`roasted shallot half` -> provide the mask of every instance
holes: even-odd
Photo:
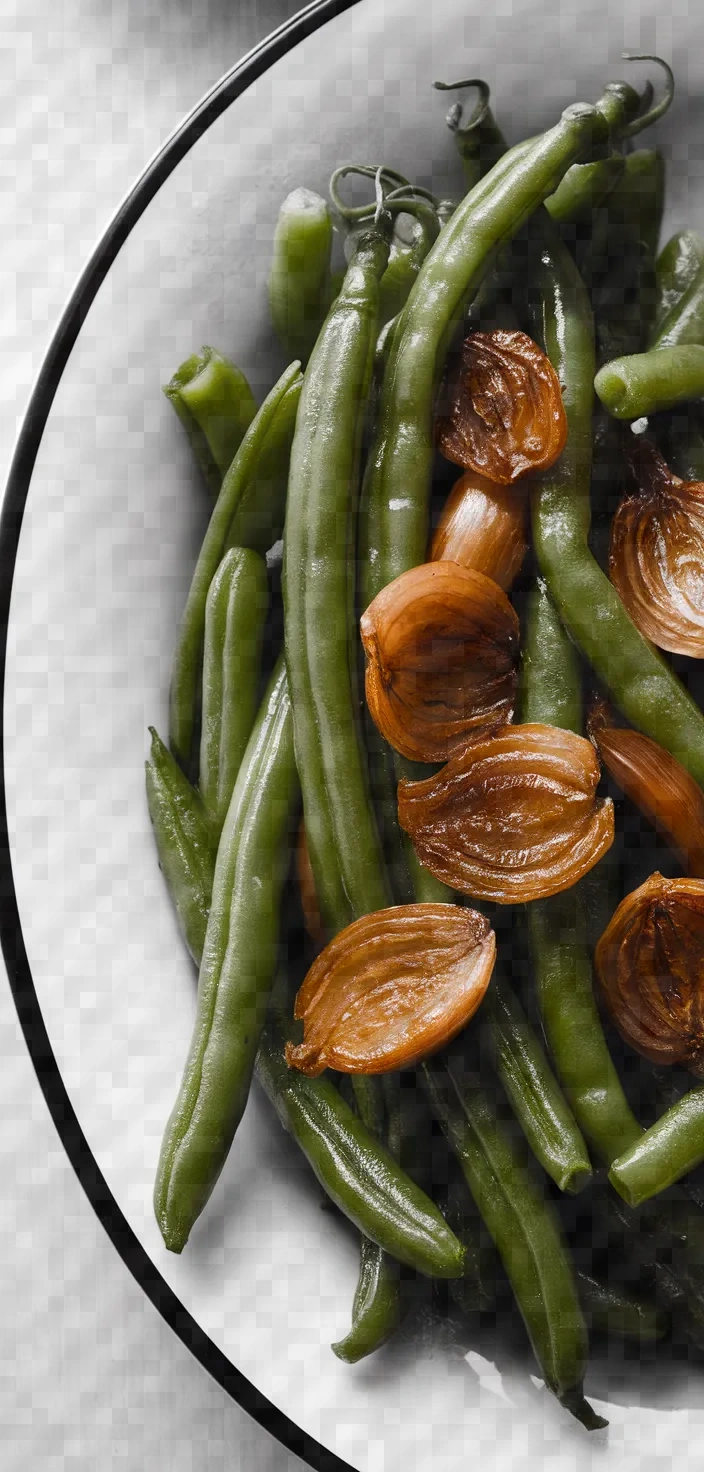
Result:
[[[589,733],[607,770],[624,793],[654,824],[670,844],[680,852],[691,875],[704,878],[704,793],[684,767],[663,747],[641,732],[611,724],[611,717],[606,703],[600,701],[589,718]]]
[[[441,518],[433,537],[430,556],[432,561],[450,561],[480,572],[492,579],[505,591],[510,588],[522,565],[527,549],[527,503],[524,488],[513,488],[497,484],[470,469],[455,483],[444,507]]]
[[[361,618],[360,629],[366,657],[366,697],[371,717],[387,742],[405,757],[423,762],[444,761],[463,748],[476,730],[508,722],[512,718],[516,690],[519,625],[514,609],[497,583],[477,571],[466,569],[453,562],[438,561],[421,565],[402,574],[378,594]]]
[[[450,387],[449,413],[436,421],[436,440],[443,455],[452,462],[474,470],[500,484],[508,484],[527,474],[549,468],[563,451],[567,436],[567,424],[559,380],[550,360],[529,336],[519,331],[496,330],[490,333],[474,332],[465,339],[461,349],[459,373]]]
[[[477,1009],[487,989],[495,963],[496,939],[485,916],[453,904],[428,903],[393,907],[364,916],[339,933],[314,962],[297,994],[294,1015],[303,1022],[303,1043],[285,1046],[288,1065],[314,1077],[328,1067],[345,1073],[379,1074],[413,1065],[443,1047],[464,1027]]]
[[[596,968],[607,1006],[622,1037],[639,1053],[655,1064],[682,1064],[699,1076],[704,1076],[704,881],[688,878],[666,879],[657,872],[621,902],[597,946],[595,956]]]
[[[629,459],[639,490],[623,499],[612,522],[609,574],[630,616],[643,635],[664,650],[698,658],[704,657],[704,483],[685,482],[673,474],[652,442],[638,438],[630,450]]]
[[[473,741],[464,752],[432,777],[418,782],[401,781],[398,790],[399,823],[411,838],[420,861],[434,876],[466,895],[505,904],[536,900],[569,888],[599,861],[614,840],[614,818],[612,801],[597,802],[595,794],[601,770],[592,743],[570,732],[539,723],[503,727]]]

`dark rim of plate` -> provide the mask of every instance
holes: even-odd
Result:
[[[238,1371],[190,1315],[153,1264],[119,1208],[93,1156],[70,1101],[46,1031],[25,948],[14,885],[6,806],[3,715],[0,711],[0,940],[21,1026],[46,1102],[72,1165],[99,1218],[128,1268],[166,1321],[207,1370],[242,1408],[296,1455],[321,1472],[353,1472],[351,1466],[299,1428]],[[20,531],[35,462],[59,382],[94,298],[134,225],[181,160],[234,100],[288,52],[328,22],[355,6],[359,0],[316,0],[268,36],[222,77],[164,143],[118,208],[80,278],[65,309],[43,363],[32,394],[14,454],[0,517],[0,682],[4,691],[10,602]]]

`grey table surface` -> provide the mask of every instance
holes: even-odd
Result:
[[[77,1181],[48,1112],[25,1045],[4,973],[0,979],[0,1271],[3,1310],[0,1319],[0,1462],[5,1472],[80,1472],[98,1467],[107,1472],[245,1469],[249,1472],[295,1472],[304,1465],[247,1416],[218,1386],[171,1331],[124,1266]],[[4,487],[14,441],[39,367],[72,286],[119,200],[164,138],[220,74],[262,37],[301,7],[293,0],[2,0],[1,136],[3,227],[0,239],[2,354],[0,361],[0,481]]]

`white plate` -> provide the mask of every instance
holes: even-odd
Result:
[[[624,8],[499,0],[492,14],[475,0],[446,0],[432,11],[422,0],[362,0],[284,53],[193,146],[134,226],[85,319],[59,386],[31,478],[12,581],[5,682],[5,775],[10,849],[21,935],[14,931],[12,895],[4,897],[4,942],[38,1070],[74,1161],[120,1250],[169,1319],[224,1384],[314,1465],[378,1472],[458,1472],[471,1460],[499,1470],[534,1461],[570,1469],[694,1468],[704,1451],[701,1369],[602,1359],[590,1369],[586,1392],[611,1423],[609,1431],[587,1436],[533,1379],[530,1359],[488,1333],[470,1347],[437,1328],[399,1341],[356,1369],[339,1364],[328,1346],[346,1329],[357,1268],[356,1242],[321,1205],[309,1173],[256,1090],[217,1189],[182,1258],[166,1253],[153,1218],[151,1196],[159,1145],[186,1051],[194,1012],[193,979],[156,863],[145,803],[142,767],[148,722],[164,731],[173,641],[206,513],[183,435],[159,387],[192,349],[209,342],[235,357],[262,394],[284,363],[270,347],[265,290],[272,229],[281,198],[298,183],[322,190],[333,167],[346,159],[385,160],[444,194],[458,191],[461,180],[432,79],[482,74],[492,86],[495,108],[510,137],[537,132],[570,101],[597,96],[604,81],[622,74],[622,47],[659,50],[675,62],[679,97],[658,135],[669,165],[667,228],[704,225],[704,188],[696,149],[704,88],[704,18],[685,8],[673,19],[653,3]],[[4,526],[4,577],[9,588],[19,476]],[[42,1017],[55,1062],[43,1046]],[[85,1139],[75,1134],[67,1099]]]

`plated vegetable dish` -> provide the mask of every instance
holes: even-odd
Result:
[[[572,104],[546,133],[508,147],[481,79],[456,84],[477,97],[469,116],[455,97],[447,119],[467,177],[463,200],[441,200],[385,163],[343,164],[330,181],[330,203],[303,187],[284,200],[273,237],[269,296],[272,325],[291,362],[259,407],[241,370],[211,347],[184,361],[165,390],[185,428],[214,502],[176,641],[167,746],[153,729],[146,792],[161,866],[199,976],[194,1034],[161,1151],[153,1201],[166,1247],[181,1253],[220,1175],[256,1077],[332,1203],[360,1230],[360,1266],[349,1331],[333,1352],[352,1364],[385,1344],[409,1309],[417,1276],[435,1281],[435,1303],[477,1316],[512,1295],[546,1385],[588,1430],[605,1425],[583,1394],[590,1330],[650,1342],[671,1334],[704,1349],[704,1204],[696,1173],[704,1155],[704,719],[690,688],[704,645],[704,244],[690,229],[659,245],[665,178],[661,154],[632,142],[669,108],[675,85],[667,63],[640,56],[664,69],[664,97],[611,81],[596,102]],[[628,884],[627,820],[656,830],[665,870]]]

